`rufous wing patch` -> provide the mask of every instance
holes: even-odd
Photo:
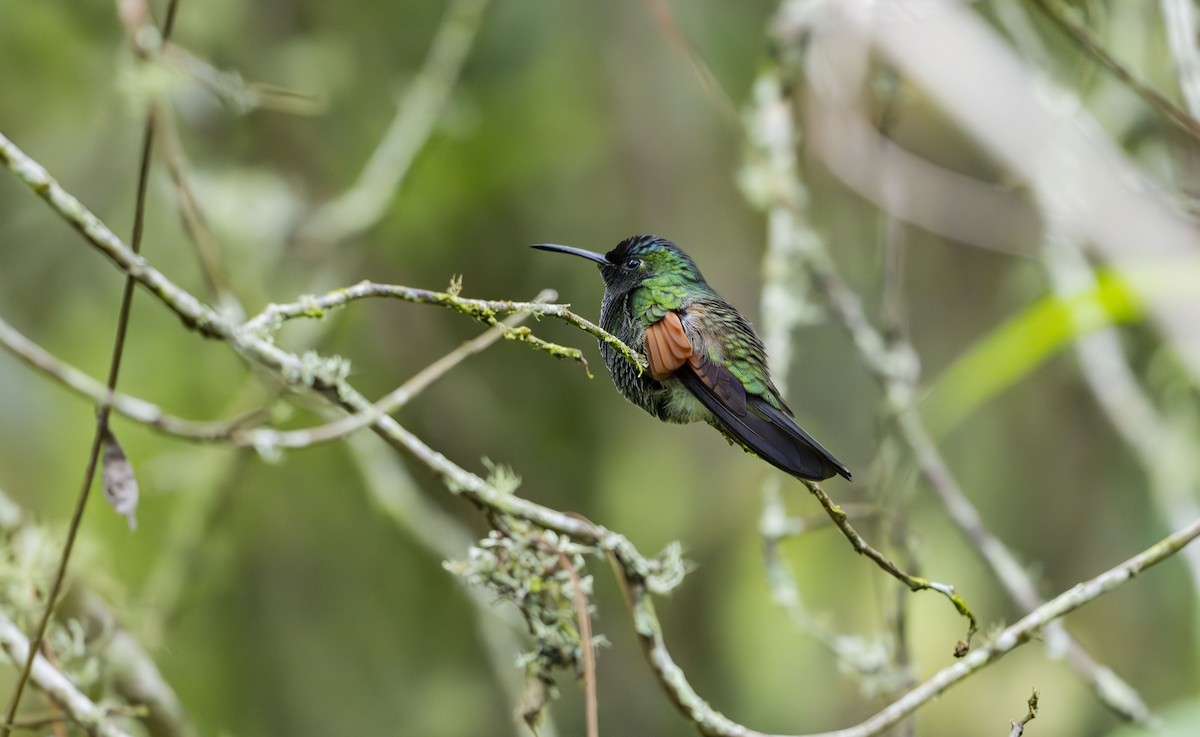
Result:
[[[694,355],[693,347],[684,330],[678,314],[669,310],[662,319],[649,326],[645,332],[645,345],[649,363],[650,374],[655,379],[661,381],[669,377]]]

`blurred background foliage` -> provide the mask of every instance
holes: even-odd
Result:
[[[655,2],[491,3],[447,108],[383,218],[363,233],[329,244],[293,238],[307,214],[352,185],[421,66],[446,9],[445,2],[182,1],[175,41],[219,69],[315,97],[321,109],[305,116],[269,109],[240,112],[182,73],[160,78],[135,64],[111,3],[0,2],[0,128],[118,232],[128,233],[147,90],[168,84],[194,188],[220,247],[232,291],[247,312],[365,279],[440,290],[461,274],[464,296],[525,299],[551,286],[582,315],[597,318],[602,285],[592,267],[527,249],[547,240],[604,251],[629,234],[653,232],[681,243],[724,296],[757,321],[766,225],[738,188],[745,142],[655,17]],[[115,419],[144,491],[136,534],[99,502],[89,509],[73,573],[116,607],[123,623],[150,651],[204,735],[426,734],[525,734],[484,650],[472,605],[436,555],[380,510],[344,443],[288,453],[271,463],[250,452],[189,445]],[[484,458],[514,467],[524,496],[622,531],[647,553],[678,539],[697,568],[660,608],[668,643],[699,692],[732,718],[764,731],[805,732],[847,726],[884,704],[773,604],[765,581],[758,528],[763,480],[776,471],[731,448],[709,428],[664,426],[623,402],[607,380],[590,337],[543,320],[538,335],[584,349],[597,376],[507,341],[468,361],[400,412],[400,422],[463,467],[485,474]],[[1145,474],[1089,394],[1069,345],[1077,330],[1056,311],[1039,254],[1037,217],[1027,212],[996,252],[905,229],[906,320],[931,392],[926,411],[948,460],[991,530],[1012,547],[1049,596],[1116,563],[1168,531],[1147,500]],[[925,575],[956,584],[989,630],[1020,615],[906,465],[881,475],[882,398],[853,344],[836,322],[818,318],[798,333],[787,398],[803,424],[855,470],[855,484],[828,484],[841,503],[910,495],[908,528]],[[0,177],[0,315],[63,359],[98,377],[106,370],[122,277],[10,175]],[[1068,629],[1160,712],[1197,707],[1197,599],[1182,565],[1175,561],[1068,618]],[[61,541],[93,424],[93,408],[0,353],[0,488]],[[217,418],[259,406],[272,395],[226,347],[181,330],[177,320],[139,294],[120,387],[186,417]],[[1118,724],[1069,670],[1032,644],[920,711],[919,735],[1002,734],[1037,687],[1043,708],[1029,734],[1104,735]],[[282,344],[349,357],[356,387],[377,397],[481,329],[459,315],[425,306],[373,300],[283,331]],[[645,668],[610,574],[596,561],[596,629],[613,643],[599,657],[600,722],[605,734],[692,734]],[[827,528],[784,544],[807,606],[840,632],[878,633],[894,587]],[[1172,137],[1152,111],[1033,14],[1054,65],[1048,72],[1083,96],[1146,172],[1177,193]],[[735,105],[742,107],[769,52],[766,30],[774,2],[671,2],[674,19]],[[845,277],[877,315],[886,217],[807,157],[812,219]],[[1004,172],[902,79],[889,99],[896,140],[943,166],[1004,185]],[[1080,3],[1084,18],[1129,63],[1163,90],[1176,89],[1154,3]],[[1194,431],[1195,395],[1135,306],[1109,295],[1131,363],[1152,394]],[[160,167],[151,178],[146,258],[196,295],[210,295],[179,222],[170,181]],[[938,596],[907,599],[916,678],[947,665],[962,623]],[[479,514],[414,465],[419,492],[480,537],[487,529]],[[568,676],[552,715],[561,734],[582,734],[582,696]],[[797,483],[784,484],[794,514],[818,511]],[[317,418],[300,408],[276,419],[300,427]],[[995,3],[975,4],[991,22]]]

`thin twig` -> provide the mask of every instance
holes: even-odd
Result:
[[[0,737],[9,737],[18,710],[25,685],[29,678],[37,652],[41,649],[49,622],[61,591],[87,502],[97,466],[103,439],[108,435],[109,405],[102,404],[97,414],[95,430],[76,503],[54,577],[46,599],[45,607],[32,639],[32,643],[8,704],[4,724],[0,725]],[[140,251],[144,228],[145,204],[151,157],[156,125],[152,114],[147,117],[144,129],[130,250],[136,256]],[[112,355],[106,386],[110,392],[115,390],[122,360],[132,304],[135,280],[127,275],[120,305]],[[170,0],[162,32],[162,39],[170,39],[179,0]]]
[[[971,642],[978,630],[978,624],[972,611],[953,586],[914,576],[901,570],[888,558],[867,543],[850,523],[844,510],[834,503],[817,482],[804,480],[804,484],[817,499],[832,521],[850,542],[857,553],[865,556],[874,562],[883,570],[904,584],[912,591],[932,590],[945,596],[954,606],[961,616],[968,619],[968,629],[964,640],[956,644],[954,651],[956,657],[961,657],[969,650]]]
[[[814,640],[829,651],[839,665],[848,667],[865,682],[867,678],[891,682],[892,674],[887,671],[887,653],[883,642],[836,631],[821,617],[812,615],[804,605],[795,576],[787,560],[779,554],[780,544],[787,538],[824,526],[832,525],[832,521],[824,512],[801,518],[788,518],[783,503],[780,477],[772,474],[763,486],[764,502],[759,528],[763,543],[763,556],[765,577],[772,600],[785,611],[800,632]]]
[[[737,110],[729,95],[704,59],[684,32],[680,28],[666,0],[645,0],[651,15],[666,39],[680,51],[688,61],[705,91],[725,120],[739,130],[741,129]]]
[[[792,517],[783,516],[776,522],[761,527],[761,534],[765,541],[773,544],[781,542],[789,538],[797,537],[834,525],[833,521],[827,513],[820,512]],[[882,512],[878,505],[869,503],[857,504],[852,503],[839,505],[847,516],[859,519],[881,516]]]
[[[1088,29],[1068,18],[1065,9],[1055,0],[1032,0],[1033,4],[1065,34],[1073,40],[1083,51],[1144,100],[1174,126],[1194,140],[1200,143],[1200,122],[1152,87],[1138,78],[1109,51]]]
[[[1036,718],[1039,704],[1039,694],[1035,688],[1027,702],[1027,713],[1022,719],[1011,721],[1009,737],[1022,737],[1026,725]]]
[[[216,68],[209,62],[175,43],[162,43],[158,53],[158,60],[164,67],[176,69],[199,84],[236,113],[247,113],[254,110],[267,110],[294,115],[313,115],[322,111],[327,104],[318,96],[268,83],[248,81],[239,73],[226,71]]]
[[[587,737],[599,737],[597,686],[597,678],[595,660],[595,647],[587,598],[584,592],[582,580],[566,554],[561,550],[556,550],[558,557],[571,580],[577,621],[579,625],[580,639],[584,673],[586,722]]]
[[[209,226],[188,178],[186,157],[171,111],[160,100],[152,104],[151,113],[161,134],[158,147],[166,170],[175,188],[180,218],[186,232],[195,249],[198,263],[212,295],[218,299],[231,296],[228,280],[217,241]]]

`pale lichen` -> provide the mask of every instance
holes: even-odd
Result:
[[[470,585],[486,587],[499,598],[513,603],[524,617],[535,646],[518,657],[517,664],[531,677],[545,685],[551,698],[555,693],[553,687],[555,671],[566,668],[578,677],[583,671],[583,648],[576,601],[576,586],[580,587],[585,600],[592,595],[592,576],[584,573],[585,563],[582,554],[589,549],[573,542],[569,537],[507,515],[499,521],[499,527],[469,549],[466,560],[444,562],[444,567]],[[505,468],[489,464],[494,475],[512,473]],[[594,637],[590,646],[604,643],[603,637]],[[510,477],[500,482],[507,486],[513,482]]]

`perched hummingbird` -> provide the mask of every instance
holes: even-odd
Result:
[[[618,390],[631,402],[665,422],[684,423],[704,420],[739,446],[800,479],[823,480],[838,474],[849,480],[851,471],[798,425],[769,377],[763,344],[748,321],[710,287],[691,258],[670,241],[650,234],[629,237],[606,254],[556,244],[536,244],[533,248],[576,255],[598,263],[606,287],[601,308],[601,327],[644,355],[650,368],[641,374],[609,344],[600,342],[600,351]]]

